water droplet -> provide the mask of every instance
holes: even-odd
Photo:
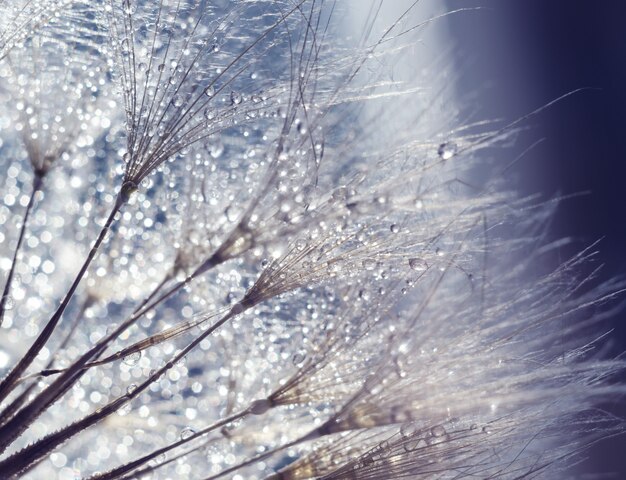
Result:
[[[336,274],[340,272],[341,272],[342,268],[341,264],[340,264],[335,261],[330,261],[328,262],[327,263],[327,272],[330,274]]]
[[[130,354],[123,358],[123,363],[127,365],[132,366],[136,365],[139,361],[141,357],[141,352],[134,352]]]
[[[224,146],[221,141],[213,141],[215,142],[211,142],[207,145],[207,149],[210,155],[213,159],[218,159],[223,153],[225,149]]]
[[[400,433],[403,438],[407,438],[411,436],[415,433],[415,426],[411,423],[406,423],[401,425],[400,429]]]
[[[163,72],[165,69],[165,65],[166,64],[162,63],[158,65],[157,68],[159,72]]]
[[[305,353],[301,352],[298,352],[294,354],[292,358],[292,362],[294,366],[297,366],[303,363],[306,357]]]
[[[124,162],[127,163],[129,163],[131,160],[132,156],[129,152],[125,152],[127,153],[124,153],[123,158],[122,156]]]
[[[125,38],[120,41],[120,48],[122,53],[128,53],[130,50],[130,44],[128,38]]]
[[[181,440],[185,440],[191,437],[195,434],[195,431],[191,428],[190,427],[186,427],[181,431],[180,436]]]
[[[127,388],[127,394],[130,395],[137,389],[137,385],[135,384],[130,384]]]
[[[415,438],[417,439],[412,439],[408,441],[403,444],[403,449],[408,453],[418,450],[421,446],[423,439]]]
[[[211,122],[215,117],[215,113],[212,109],[206,108],[204,111],[204,117],[207,122]]]
[[[412,270],[421,272],[427,270],[427,263],[422,260],[418,258],[412,258],[410,259],[409,260],[409,266]]]
[[[431,435],[434,437],[442,437],[446,435],[446,431],[444,427],[440,425],[438,425],[431,428]]]
[[[393,233],[398,233],[400,231],[400,227],[396,224],[392,224],[390,227],[390,231]]]
[[[236,207],[232,205],[225,209],[225,215],[228,221],[232,223],[236,222],[241,214],[241,211]]]
[[[243,99],[242,95],[234,91],[231,91],[230,97],[232,106],[233,105],[238,105],[242,103]]]
[[[403,362],[401,358],[395,358],[393,364],[394,362],[394,369],[396,374],[401,378],[405,378],[409,375],[408,374],[406,370],[406,366],[405,362]]]
[[[205,88],[204,92],[207,97],[212,97],[215,93],[215,89],[213,85],[210,85]]]
[[[377,458],[375,459],[379,460],[383,460],[389,456],[392,452],[390,444],[388,441],[385,440],[380,442],[373,453],[375,454]]]
[[[296,239],[295,246],[296,250],[300,251],[304,251],[306,249],[307,245],[307,244],[306,240],[302,239],[298,239],[297,241]]]
[[[488,426],[484,426],[482,429],[482,432],[485,434],[490,434],[491,432],[490,428]]]
[[[439,156],[442,160],[447,160],[451,158],[456,154],[458,150],[458,145],[454,142],[451,141],[440,144],[437,152]]]
[[[15,301],[12,296],[8,295],[3,297],[4,305],[5,310],[12,310],[15,306]]]

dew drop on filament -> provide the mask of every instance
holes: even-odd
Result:
[[[307,244],[306,240],[302,239],[298,239],[295,243],[295,247],[297,251],[301,251],[300,252],[305,250],[307,246]]]
[[[305,359],[305,354],[301,352],[298,352],[294,354],[292,358],[292,362],[294,366],[297,366],[303,363]]]
[[[231,103],[233,105],[238,105],[242,103],[243,99],[242,95],[234,91],[232,91],[230,95]]]
[[[141,357],[141,352],[135,352],[130,354],[123,358],[122,362],[129,366],[133,366],[136,365]]]
[[[415,271],[420,271],[420,272],[424,271],[428,268],[427,267],[426,263],[422,260],[418,258],[410,258],[408,262],[411,269]]]
[[[446,433],[446,431],[444,427],[440,425],[438,425],[431,428],[431,435],[434,437],[441,437],[445,435]]]
[[[442,160],[446,160],[450,159],[457,154],[458,148],[457,143],[450,141],[440,144],[437,152],[439,156]]]

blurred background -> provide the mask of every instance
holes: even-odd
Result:
[[[626,274],[626,2],[622,0],[603,0],[594,2],[577,0],[446,0],[448,10],[480,6],[478,11],[462,11],[447,18],[448,27],[455,43],[454,55],[458,65],[460,92],[473,92],[469,99],[477,117],[513,120],[569,92],[582,90],[556,103],[524,123],[528,128],[518,139],[522,149],[542,138],[546,139],[527,154],[515,170],[517,183],[525,193],[542,193],[544,199],[579,193],[585,194],[561,202],[551,231],[555,237],[569,237],[573,243],[562,252],[565,257],[600,239],[598,263],[604,264],[600,280]],[[626,478],[626,438],[606,441],[594,448],[581,468],[592,478]],[[613,319],[613,355],[626,351],[626,308]],[[607,405],[607,409],[626,419],[626,398],[619,404]]]

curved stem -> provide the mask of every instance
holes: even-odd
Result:
[[[7,303],[9,299],[9,295],[19,252],[20,252],[28,222],[29,217],[35,200],[36,194],[41,190],[43,183],[43,177],[41,174],[35,173],[31,195],[23,216],[23,219],[16,247],[14,253],[10,269],[7,277],[2,295],[0,299],[0,327],[1,327],[7,307]]]
[[[0,402],[4,400],[13,389],[16,383],[33,361],[44,346],[56,328],[63,314],[75,292],[80,282],[86,273],[89,266],[99,249],[107,234],[114,220],[115,216],[121,209],[126,201],[127,197],[121,194],[117,198],[116,202],[110,214],[100,232],[86,259],[75,278],[63,300],[33,344],[7,376],[0,382]],[[7,443],[7,438],[2,437],[2,433],[0,433],[0,452],[11,442]],[[13,433],[8,436],[15,438]]]

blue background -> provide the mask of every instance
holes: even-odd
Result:
[[[590,88],[566,98],[525,123],[529,128],[518,140],[527,147],[539,138],[545,138],[544,142],[528,154],[516,171],[518,184],[525,193],[541,192],[545,198],[584,192],[589,194],[563,201],[557,212],[557,221],[551,231],[555,236],[570,237],[573,242],[567,254],[582,249],[600,238],[598,263],[604,263],[600,280],[626,274],[626,0],[447,0],[447,7],[451,9],[474,6],[485,7],[479,11],[458,13],[448,19],[450,30],[457,46],[455,52],[460,71],[460,90],[475,89],[474,108],[481,117],[515,119],[564,94],[580,88]],[[592,451],[583,470],[605,474],[599,478],[626,478],[626,437],[604,442]],[[612,350],[615,355],[626,351],[626,308],[611,321],[614,329]],[[626,399],[605,407],[626,419]]]

